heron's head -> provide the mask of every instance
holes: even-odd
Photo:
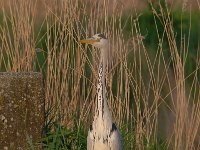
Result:
[[[102,49],[103,48],[107,48],[108,46],[108,42],[109,44],[108,40],[103,34],[99,33],[97,34],[96,34],[90,38],[81,40],[78,42],[83,43],[85,43],[90,44],[95,47]]]

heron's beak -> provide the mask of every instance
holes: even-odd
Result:
[[[97,39],[88,38],[90,39],[83,39],[78,42],[80,43],[93,44],[100,41],[99,39],[95,40]]]

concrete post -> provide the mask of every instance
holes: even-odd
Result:
[[[40,73],[31,72],[27,73],[16,73],[0,73],[0,150],[21,149],[28,149],[27,136],[31,138],[33,142],[37,142],[42,136],[42,131],[44,123],[44,93],[42,77]]]

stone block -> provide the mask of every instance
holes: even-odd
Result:
[[[28,149],[28,143],[27,145],[28,137],[31,139],[33,143],[38,141],[41,137],[44,124],[44,91],[42,77],[41,73],[32,72],[26,73],[28,72],[17,73],[11,72],[13,73],[4,72],[6,73],[0,73],[0,150],[13,149],[19,150],[23,149]]]

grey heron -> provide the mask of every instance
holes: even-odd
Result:
[[[83,43],[85,43],[90,44],[95,47],[101,50],[100,62],[98,70],[98,76],[97,95],[97,99],[96,103],[94,119],[92,124],[88,132],[87,141],[87,150],[122,150],[122,139],[119,131],[116,125],[113,121],[111,114],[107,105],[107,101],[105,93],[106,92],[105,83],[105,76],[106,58],[106,54],[108,50],[109,46],[109,42],[107,38],[102,34],[96,34],[90,38],[81,40],[78,42]]]

